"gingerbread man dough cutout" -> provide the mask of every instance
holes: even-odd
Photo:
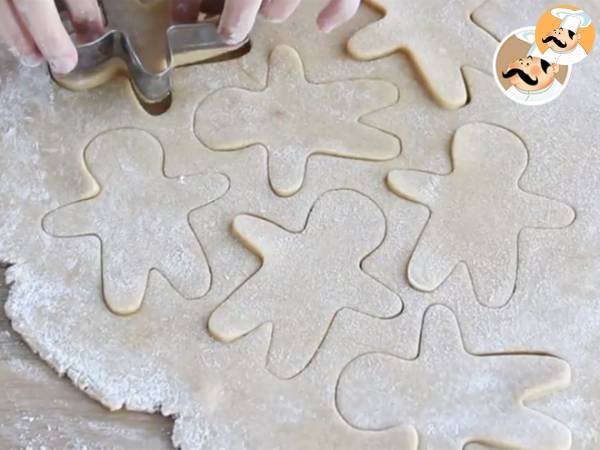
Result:
[[[270,66],[265,90],[253,91],[236,88],[226,88],[209,95],[200,105],[196,114],[195,128],[198,138],[210,148],[216,150],[239,150],[255,144],[263,144],[268,152],[269,180],[277,195],[288,196],[295,194],[302,187],[307,159],[313,154],[325,154],[334,156],[375,161],[391,159],[400,153],[400,143],[396,137],[360,122],[362,116],[393,104],[397,101],[398,93],[393,84],[384,81],[363,79],[316,84],[306,80],[301,59],[295,50],[286,46],[279,46],[274,49],[270,57]]]
[[[324,338],[330,325],[338,311],[348,308],[379,317],[389,317],[401,311],[403,304],[397,295],[364,272],[361,267],[361,261],[380,245],[385,235],[385,219],[380,209],[367,197],[352,191],[333,191],[323,195],[312,208],[304,229],[298,233],[288,231],[264,219],[246,215],[236,217],[233,226],[234,232],[243,243],[263,260],[262,267],[230,296],[212,315],[209,322],[209,331],[220,340],[231,341],[239,338],[264,323],[273,323],[273,336],[267,365],[278,377],[289,378],[298,374],[308,365]]]
[[[156,138],[144,131],[133,129],[121,129],[106,132],[93,139],[84,151],[86,168],[97,183],[97,189],[91,196],[53,211],[44,218],[43,225],[45,230],[53,235],[67,237],[97,236],[101,243],[102,263],[102,288],[107,306],[116,314],[129,314],[138,310],[142,303],[150,270],[159,270],[183,296],[190,298],[202,296],[210,286],[211,275],[203,250],[188,221],[189,213],[217,199],[227,191],[229,184],[225,176],[218,174],[195,175],[168,179],[163,172],[163,150]]]
[[[432,94],[441,105],[450,109],[456,109],[466,104],[468,96],[461,70],[466,65],[487,69],[491,67],[493,54],[498,43],[487,33],[472,22],[470,15],[486,0],[431,0],[417,3],[405,0],[366,0],[374,7],[383,12],[384,17],[354,34],[347,43],[348,50],[355,58],[363,60],[373,60],[400,50],[406,51],[412,59]]]
[[[556,357],[522,354],[508,354],[472,355],[465,350],[456,319],[448,308],[436,305],[426,313],[419,354],[416,359],[406,359],[385,353],[372,353],[361,356],[350,363],[341,374],[337,391],[337,405],[342,416],[353,426],[362,430],[383,431],[401,425],[413,425],[419,436],[419,450],[461,450],[471,443],[487,444],[496,448],[516,448],[532,450],[568,450],[572,440],[569,430],[559,422],[525,406],[524,402],[567,387],[570,383],[570,366]]]
[[[459,262],[467,264],[479,302],[486,306],[501,307],[509,301],[516,287],[518,260],[518,235],[523,228],[558,228],[568,226],[574,219],[574,209],[560,202],[526,192],[520,188],[519,181],[528,163],[528,153],[522,141],[514,134],[502,128],[486,124],[472,124],[461,127],[455,134],[452,148],[453,170],[448,176],[409,170],[394,170],[388,176],[388,184],[391,190],[405,198],[428,206],[431,211],[430,219],[420,237],[408,265],[408,279],[412,286],[423,291],[433,291],[439,287]]]

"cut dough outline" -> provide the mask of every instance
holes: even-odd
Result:
[[[224,178],[227,184],[227,189],[217,197],[202,205],[189,211],[186,215],[185,220],[205,260],[209,275],[207,290],[201,295],[189,298],[183,295],[161,269],[154,267],[150,267],[145,278],[145,286],[141,297],[142,301],[138,309],[130,313],[120,314],[106,305],[109,310],[115,314],[125,316],[136,313],[143,305],[143,301],[146,296],[152,272],[157,272],[171,287],[181,297],[188,300],[194,300],[201,299],[211,291],[213,280],[213,273],[207,254],[199,237],[191,222],[190,217],[193,213],[225,197],[231,186],[231,180],[227,174],[214,172],[200,172],[181,175],[167,175],[165,171],[166,154],[164,146],[158,137],[150,131],[137,127],[125,127],[108,129],[97,134],[87,141],[80,155],[84,175],[91,183],[91,190],[87,193],[82,194],[83,198],[59,206],[45,213],[40,220],[40,226],[44,233],[57,239],[91,238],[98,244],[100,251],[100,282],[101,296],[104,300],[104,275],[105,270],[104,245],[99,234],[93,233],[74,234],[69,236],[52,233],[48,230],[45,224],[46,218],[56,211],[66,207],[83,203],[97,198],[102,193],[103,189],[90,167],[87,155],[90,145],[98,138],[116,131],[134,131],[143,133],[150,137],[160,146],[161,154],[161,176],[168,180],[175,180],[185,177],[208,175],[218,175]]]
[[[462,343],[462,349],[465,354],[477,358],[502,357],[529,357],[536,356],[555,360],[563,365],[564,373],[562,377],[555,375],[554,379],[543,384],[534,385],[522,390],[517,399],[517,405],[538,415],[561,425],[568,433],[572,442],[572,432],[564,422],[528,404],[540,398],[556,394],[569,388],[573,380],[571,366],[568,361],[554,354],[538,351],[532,351],[472,352],[466,343],[465,336],[456,312],[450,306],[440,303],[432,303],[423,310],[418,336],[417,353],[413,356],[404,356],[388,351],[375,350],[361,353],[345,364],[338,377],[335,388],[335,408],[339,416],[350,426],[357,430],[378,433],[409,426],[420,436],[420,430],[414,425],[406,423],[400,423],[391,426],[374,429],[357,427],[345,418],[341,411],[339,399],[340,386],[342,377],[349,367],[362,358],[372,356],[380,356],[401,361],[405,363],[417,362],[423,353],[423,337],[426,332],[426,322],[431,312],[443,312],[453,319],[455,325],[458,340]],[[487,449],[489,444],[494,449],[494,442],[481,442],[476,439],[465,443],[465,448],[482,443]],[[457,269],[455,266],[449,278],[455,274]],[[430,348],[429,351],[440,351],[436,348]],[[421,441],[419,437],[419,449]]]
[[[366,271],[363,267],[364,261],[378,251],[384,243],[388,233],[388,219],[380,205],[368,195],[351,188],[337,188],[322,192],[315,200],[311,206],[300,228],[286,227],[260,215],[249,213],[241,213],[237,216],[249,216],[269,223],[285,232],[295,235],[300,235],[305,231],[309,223],[314,208],[322,198],[328,194],[339,192],[353,193],[365,198],[375,205],[384,218],[384,233],[380,243],[361,259],[358,267],[365,275],[397,297],[400,309],[388,317],[381,317],[347,306],[342,307],[335,311],[330,320],[317,348],[304,366],[291,377],[281,377],[268,367],[269,356],[271,352],[274,327],[273,321],[265,320],[259,323],[247,332],[227,343],[235,343],[256,332],[267,325],[270,329],[270,336],[268,349],[265,359],[265,369],[279,380],[292,380],[302,375],[306,370],[310,368],[327,338],[331,329],[339,315],[345,311],[379,320],[392,320],[402,315],[406,307],[405,302],[400,295],[383,281]],[[260,265],[245,279],[241,283],[228,293],[226,297],[216,305],[210,316],[222,306],[264,267],[264,257],[258,249],[252,246],[231,227],[232,233],[238,242],[259,259]],[[218,340],[209,329],[209,334]],[[210,317],[207,323],[210,324]]]
[[[371,81],[375,82],[386,83],[394,87],[397,96],[392,103],[374,109],[357,117],[354,121],[357,125],[381,132],[397,141],[397,152],[390,157],[383,159],[367,159],[356,156],[337,155],[333,152],[322,149],[313,151],[306,156],[303,166],[303,178],[302,183],[298,189],[288,194],[279,193],[274,187],[270,175],[268,181],[274,193],[281,197],[288,197],[297,194],[303,187],[310,159],[314,156],[324,156],[330,158],[338,158],[358,161],[377,162],[391,161],[399,156],[403,151],[402,139],[394,133],[382,127],[366,123],[364,119],[373,114],[378,113],[397,104],[401,98],[401,92],[395,84],[382,78],[354,77],[315,82],[308,76],[302,56],[295,48],[285,44],[281,44],[271,49],[264,80],[255,80],[255,76],[249,76],[262,86],[258,89],[245,88],[236,86],[227,86],[221,87],[211,92],[202,99],[196,107],[193,114],[193,122],[195,122],[200,110],[207,101],[225,91],[240,92],[259,94],[266,92],[269,88],[269,81],[273,68],[270,60],[274,51],[279,48],[291,49],[299,58],[304,80],[307,84],[318,86],[327,86],[345,82]],[[215,152],[221,152],[242,151],[257,147],[266,153],[268,175],[272,157],[270,153],[268,145],[262,142],[253,142],[228,148],[216,148],[210,145],[201,136],[197,127],[193,126],[194,135],[203,146]]]
[[[574,224],[577,220],[577,211],[573,206],[558,199],[543,194],[531,192],[524,189],[521,185],[521,181],[525,175],[530,163],[530,151],[524,140],[515,132],[504,126],[489,122],[468,122],[463,124],[454,134],[450,143],[449,153],[451,168],[449,172],[445,173],[438,173],[429,171],[414,169],[400,169],[399,172],[413,172],[437,176],[446,177],[452,174],[455,169],[455,164],[452,151],[454,143],[454,137],[461,128],[474,125],[481,124],[499,128],[510,133],[518,139],[523,147],[526,151],[526,163],[523,170],[520,174],[517,181],[517,186],[519,190],[528,194],[540,197],[546,200],[562,203],[570,208],[573,214],[571,222],[564,226],[555,227],[533,226],[522,227],[519,231],[514,242],[516,254],[516,268],[513,288],[509,298],[502,305],[496,306],[487,305],[481,300],[480,295],[477,291],[471,268],[467,261],[460,259],[434,290],[439,289],[452,275],[459,265],[464,265],[476,298],[478,302],[483,306],[495,309],[501,309],[506,308],[514,296],[518,288],[519,275],[520,251],[519,251],[522,232],[529,230],[563,230],[568,228]],[[407,274],[412,257],[421,241],[426,230],[432,220],[433,210],[426,204],[416,200],[405,194],[395,191],[390,185],[388,178],[392,171],[390,171],[386,177],[386,184],[390,190],[401,198],[419,205],[427,209],[428,213],[427,219],[418,235],[417,240],[410,257],[406,269]],[[410,278],[406,275],[412,288],[424,292],[431,292],[416,287],[410,282]]]

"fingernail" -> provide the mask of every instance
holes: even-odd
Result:
[[[39,55],[35,54],[27,54],[19,56],[20,62],[23,66],[32,68],[38,66],[43,62],[43,58]]]
[[[234,31],[227,31],[222,29],[218,29],[219,34],[225,43],[229,45],[235,45],[240,43],[244,40],[245,36],[238,32]]]
[[[324,20],[319,20],[318,22],[318,26],[321,31],[325,33],[328,33],[332,31],[335,27],[335,25],[331,22]]]
[[[55,58],[49,61],[50,66],[53,72],[60,74],[66,74],[70,72],[74,69],[77,64],[77,57],[70,56],[63,56]]]
[[[286,20],[276,15],[274,15],[271,13],[261,13],[264,18],[268,21],[272,23],[282,23]]]

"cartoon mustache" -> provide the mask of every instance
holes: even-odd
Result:
[[[522,70],[520,69],[513,68],[502,74],[505,79],[511,78],[516,75],[517,75],[526,83],[531,86],[534,86],[538,84],[538,80],[531,77]]]
[[[552,41],[560,48],[564,48],[568,45],[567,44],[562,42],[554,36],[549,36],[547,37],[542,39],[543,44],[544,43],[547,43]]]

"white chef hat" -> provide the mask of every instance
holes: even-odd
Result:
[[[527,56],[540,57],[542,54],[538,48],[536,42],[536,31],[535,27],[528,27],[516,33],[515,36],[519,39],[530,44],[530,47]]]
[[[551,10],[551,14],[556,17],[562,21],[560,27],[564,29],[569,30],[575,33],[581,28],[587,28],[591,23],[591,18],[585,11],[581,10],[574,11],[570,9],[564,8],[555,8]]]

